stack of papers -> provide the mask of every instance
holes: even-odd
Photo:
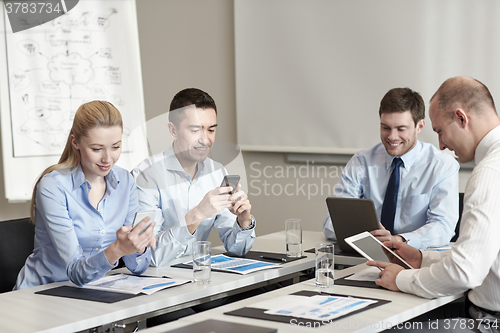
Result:
[[[118,274],[116,275],[106,276],[93,282],[87,284],[85,288],[102,290],[126,293],[135,294],[143,293],[149,295],[154,293],[160,290],[188,283],[190,280],[153,277],[145,277],[122,274]]]
[[[221,254],[219,255],[212,256],[211,261],[211,266],[212,270],[216,270],[220,271],[236,273],[241,274],[246,274],[262,270],[274,268],[278,268],[281,266],[279,264],[269,263],[251,259],[241,258],[234,258]],[[183,264],[193,266],[192,260]]]

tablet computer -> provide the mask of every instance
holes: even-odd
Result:
[[[365,231],[372,231],[380,228],[376,210],[372,199],[352,198],[328,197],[326,201],[328,209],[337,240],[338,245],[341,251],[348,252],[352,252],[357,253],[345,242],[345,238],[358,234]]]
[[[362,232],[362,233],[349,237],[345,239],[346,243],[348,244],[355,250],[364,257],[369,260],[374,261],[378,261],[389,262],[389,260],[385,253],[384,254],[383,248],[400,260],[404,268],[412,269],[414,268],[398,255],[386,246],[375,237],[368,232]]]

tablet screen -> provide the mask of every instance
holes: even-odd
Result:
[[[386,262],[390,262],[382,247],[383,246],[374,236],[367,232],[364,232],[357,235],[347,238],[346,242],[350,244],[361,254],[366,257],[370,257],[372,260]],[[401,261],[401,266],[408,268],[413,268],[396,254],[389,249],[387,247],[386,250],[390,252]]]
[[[366,237],[352,242],[357,247],[364,252],[369,255],[372,259],[376,261],[380,261],[389,262],[388,258],[387,257],[382,249],[381,245],[379,244],[371,238],[370,237]]]

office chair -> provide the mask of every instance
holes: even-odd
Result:
[[[18,273],[23,266],[28,256],[33,252],[34,246],[34,230],[35,226],[31,223],[29,218],[22,218],[19,219],[0,222],[0,293],[4,292],[11,291],[15,284]]]
[[[455,231],[455,235],[451,240],[451,242],[455,242],[457,239],[459,235],[459,231],[462,214],[463,208],[464,193],[459,193],[459,217],[456,226]]]

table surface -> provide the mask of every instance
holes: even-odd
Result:
[[[169,308],[175,310],[201,299],[209,300],[213,297],[219,297],[236,293],[266,284],[314,267],[314,253],[304,253],[305,258],[282,264],[279,269],[271,269],[244,275],[213,272],[210,285],[196,285],[192,283],[160,291],[148,296],[142,296],[110,304],[105,303],[34,294],[37,291],[48,289],[63,285],[73,285],[69,282],[61,282],[0,294],[0,320],[4,332],[72,332],[84,330],[115,322],[119,322],[129,318],[147,317],[151,314],[160,310],[167,312]],[[270,252],[285,253],[285,233],[283,231],[257,237],[252,250]],[[165,267],[156,268],[150,267],[144,274],[152,276],[168,276],[173,278],[192,279],[192,271],[188,269]],[[303,250],[314,248],[315,244],[327,241],[322,232],[303,231]],[[362,258],[335,256],[336,263],[348,265],[353,265],[366,261]],[[224,252],[223,247],[215,247],[211,253],[215,254]],[[172,262],[172,264],[188,261],[190,257],[183,257]],[[124,268],[112,272],[127,272]]]
[[[145,333],[153,333],[164,332],[208,319],[212,319],[243,324],[277,329],[279,333],[298,332],[333,332],[379,332],[450,302],[463,295],[448,296],[435,299],[427,299],[399,292],[394,292],[380,288],[370,288],[335,285],[331,288],[316,288],[314,279],[306,281],[223,306],[182,318],[176,321],[144,330]],[[253,304],[296,292],[303,290],[320,291],[356,297],[357,296],[388,300],[392,302],[357,313],[326,324],[321,327],[312,329],[307,327],[278,322],[225,315],[226,312],[246,307],[252,307]],[[349,275],[367,267],[365,263],[339,271],[335,271],[335,279]]]

